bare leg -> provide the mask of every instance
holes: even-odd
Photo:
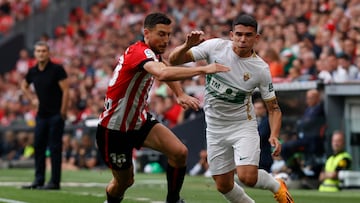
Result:
[[[163,153],[167,156],[168,160],[168,167],[166,171],[167,175],[168,186],[167,203],[173,203],[177,202],[180,198],[180,191],[182,187],[186,170],[186,162],[188,151],[185,145],[167,128],[161,124],[156,124],[150,132],[147,138],[144,143],[144,146],[159,151]]]
[[[134,178],[133,167],[128,168],[130,169],[115,171],[117,170],[112,170],[113,178],[109,183],[107,187],[106,186],[106,191],[108,198],[107,202],[110,203],[120,203],[123,198],[125,192],[134,182]]]
[[[228,200],[228,202],[235,203],[254,203],[254,200],[251,199],[240,186],[235,183],[234,182],[234,171],[230,171],[230,172],[224,174],[218,175],[214,175],[213,178],[215,180],[216,186],[218,191],[223,194],[224,198]]]

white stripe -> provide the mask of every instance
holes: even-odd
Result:
[[[141,72],[139,72],[135,74],[128,86],[125,94],[123,98],[121,99],[120,100],[118,104],[117,109],[121,109],[122,110],[118,112],[120,113],[118,114],[113,113],[109,121],[109,125],[110,129],[115,129],[118,127],[119,130],[121,128],[121,124],[124,117],[123,115],[124,115],[126,110],[126,106],[128,102],[133,102],[128,100],[129,96],[133,90],[134,84],[141,74]],[[126,122],[126,131],[128,128],[128,122],[124,121]],[[121,103],[123,105],[118,105]],[[129,118],[129,117],[130,116],[126,117]],[[118,116],[121,115],[123,116]],[[129,120],[128,118],[127,120]]]
[[[139,108],[139,109],[143,109],[147,102],[147,98],[149,93],[149,91],[152,85],[153,81],[150,81],[149,87],[145,89],[147,82],[152,76],[153,75],[147,74],[144,78],[142,83],[140,84],[139,89],[141,89],[140,94],[136,94],[135,98],[133,99],[139,101],[140,97],[142,94],[142,92],[146,92],[146,95],[144,95],[144,100],[142,104]],[[140,129],[142,122],[140,118],[141,114],[140,116],[139,114],[134,128],[136,130]],[[134,117],[136,112],[135,110],[137,109],[133,108],[129,113],[129,116]],[[140,103],[136,104],[139,105],[139,104]],[[131,123],[130,121],[129,125]],[[144,112],[139,112],[142,113]],[[133,120],[132,118],[131,121]]]
[[[7,203],[27,203],[25,202],[19,201],[10,199],[0,198],[0,202]]]

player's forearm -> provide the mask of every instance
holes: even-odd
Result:
[[[271,131],[271,135],[270,136],[278,137],[280,133],[282,117],[282,114],[280,110],[281,109],[277,110],[269,111],[269,123]]]
[[[278,138],[278,137],[280,133],[282,118],[282,114],[281,110],[279,106],[276,98],[271,99],[266,101],[266,106],[268,110],[269,122],[270,127],[271,131],[271,135],[270,136]]]
[[[183,64],[189,62],[190,62],[190,60],[186,58],[186,54],[190,47],[187,47],[185,43],[181,45],[176,47],[170,54],[169,57],[169,61],[171,65],[176,65]]]
[[[184,94],[184,92],[179,81],[170,81],[165,83],[167,83],[167,84],[174,93],[176,97],[178,97],[183,94]]]
[[[159,73],[155,76],[158,80],[163,81],[170,81],[181,80],[193,77],[194,76],[202,74],[206,74],[206,66],[191,67],[187,68],[182,67],[170,66],[165,66],[163,67],[162,67]]]

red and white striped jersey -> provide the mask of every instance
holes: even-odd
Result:
[[[124,54],[120,58],[115,68],[111,79],[109,83],[104,104],[104,110],[100,115],[99,120],[99,124],[109,129],[123,131],[121,132],[126,132],[130,130],[138,130],[147,119],[147,115],[146,111],[148,94],[151,88],[153,81],[153,76],[144,69],[143,66],[147,61],[159,61],[161,55],[157,55],[143,42],[140,41],[128,47]]]

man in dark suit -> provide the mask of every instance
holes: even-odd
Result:
[[[323,133],[326,122],[324,109],[319,90],[313,89],[309,89],[306,94],[306,101],[307,107],[302,117],[297,124],[298,129],[297,130],[297,139],[286,142],[282,145],[282,149],[281,154],[283,158],[287,161],[293,154],[300,151],[304,153],[304,157],[305,161],[304,166],[305,169],[312,169],[310,170],[304,170],[306,176],[317,176],[319,171],[312,171],[317,163],[315,159],[316,155],[321,156],[324,152]]]
[[[273,162],[271,148],[271,146],[268,140],[270,136],[271,132],[268,118],[266,106],[264,102],[261,98],[259,98],[254,101],[254,108],[258,124],[258,130],[260,138],[260,148],[261,150],[260,154],[259,169],[263,169],[267,171],[268,172],[270,172],[270,169]]]

